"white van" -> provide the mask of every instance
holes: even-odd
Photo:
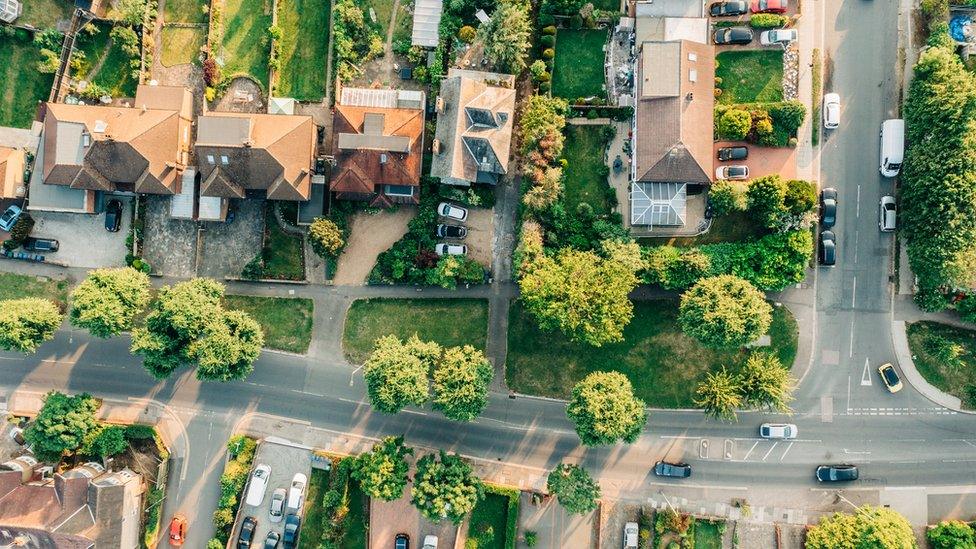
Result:
[[[903,119],[890,119],[883,122],[881,129],[880,160],[879,170],[884,177],[894,177],[898,175],[903,161],[904,153],[904,134],[905,128]]]

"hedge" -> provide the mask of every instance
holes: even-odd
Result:
[[[786,101],[770,103],[751,103],[731,105],[716,105],[714,112],[714,131],[717,139],[726,139],[739,140],[734,136],[728,136],[719,123],[725,113],[731,110],[742,110],[750,113],[752,120],[752,128],[746,137],[747,141],[767,146],[794,146],[798,128],[802,125],[806,115],[806,107],[800,101]],[[772,128],[771,134],[764,128],[766,121],[771,124]]]
[[[759,29],[766,29],[784,27],[790,20],[788,16],[768,13],[759,13],[761,14],[756,14],[751,17],[749,23],[751,27]]]
[[[234,520],[239,504],[239,499],[247,482],[256,449],[256,440],[242,435],[237,435],[230,438],[227,445],[229,453],[237,452],[225,465],[224,471],[220,478],[221,490],[221,495],[218,506],[213,515],[213,520],[215,528],[215,538],[224,543],[231,537]]]
[[[486,483],[484,485],[486,494],[494,494],[508,498],[508,507],[506,516],[505,549],[515,549],[518,532],[518,523],[520,499],[520,493],[517,489]]]

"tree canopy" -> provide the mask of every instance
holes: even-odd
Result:
[[[403,445],[403,436],[395,437],[389,436],[373,446],[372,450],[362,453],[355,458],[354,466],[351,473],[353,478],[359,482],[362,489],[368,496],[386,501],[394,501],[401,497],[408,480],[409,466],[405,458],[413,453],[413,449]]]
[[[791,411],[789,405],[793,398],[794,385],[787,369],[775,356],[764,352],[754,352],[748,358],[740,373],[741,379],[741,391],[744,403],[756,408],[760,408],[782,413],[787,413]]]
[[[125,428],[117,425],[107,425],[101,427],[97,432],[85,446],[82,453],[88,453],[103,458],[114,456],[123,453],[128,447],[128,443],[125,437]]]
[[[84,281],[71,294],[70,322],[75,326],[86,329],[94,336],[104,338],[115,336],[124,331],[131,329],[133,318],[144,310],[149,300],[150,281],[148,275],[129,267],[124,268],[92,270]]]
[[[450,419],[458,421],[471,421],[479,416],[487,404],[488,391],[493,375],[493,369],[483,352],[469,345],[461,347],[453,347],[445,350],[442,357],[433,374],[433,408],[440,411]]]
[[[62,321],[63,317],[56,304],[49,300],[29,297],[25,298],[0,301],[0,349],[17,351],[27,354],[33,354],[42,343],[51,340]]]
[[[567,416],[573,421],[576,431],[584,445],[591,446],[614,444],[621,441],[631,443],[638,439],[647,419],[644,402],[634,396],[632,386],[628,378],[619,372],[593,372],[574,386],[567,410]]]
[[[601,495],[600,485],[579,465],[562,463],[549,473],[547,480],[547,489],[557,497],[558,503],[571,513],[583,515],[596,509]]]
[[[100,427],[95,415],[100,406],[100,402],[89,394],[85,393],[71,396],[55,391],[51,391],[45,395],[42,407],[38,414],[24,431],[24,439],[33,446],[33,452],[41,459],[47,461],[58,461],[63,455],[72,453],[80,448],[87,438]]]
[[[738,377],[728,371],[723,367],[721,371],[707,373],[704,381],[699,384],[696,390],[695,405],[703,409],[706,415],[717,419],[730,420],[736,419],[736,410],[742,406],[742,398],[740,390],[741,383]]]
[[[531,42],[532,26],[529,20],[527,3],[516,0],[502,0],[491,14],[489,21],[481,24],[477,32],[479,39],[484,43],[484,56],[493,64],[503,71],[518,75],[526,66],[526,60]]]
[[[747,281],[734,275],[721,275],[714,277],[702,279],[682,295],[679,310],[679,321],[684,332],[697,339],[707,346],[717,348],[730,348],[739,347],[756,339],[768,331],[772,318],[772,308],[765,300],[763,294]]]
[[[412,493],[412,502],[425,518],[437,523],[446,518],[455,524],[460,524],[465,517],[484,496],[484,489],[480,479],[473,475],[470,465],[455,454],[448,454],[442,450],[437,454],[428,454],[418,460]]]
[[[917,545],[911,525],[903,516],[888,508],[865,505],[857,509],[853,514],[837,513],[821,518],[818,524],[807,531],[806,549],[916,549]]]
[[[374,408],[385,413],[397,413],[409,404],[420,406],[427,401],[429,394],[427,374],[429,370],[430,355],[434,354],[434,347],[424,347],[416,335],[405,344],[398,337],[390,335],[377,339],[374,349],[364,365],[364,376],[370,401]]]
[[[957,520],[941,521],[938,525],[928,530],[926,536],[932,549],[976,549],[976,534],[972,528],[967,523]]]

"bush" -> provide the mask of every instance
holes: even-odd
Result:
[[[551,35],[543,35],[540,39],[540,43],[543,47],[548,48],[552,48],[555,44],[555,37]]]
[[[323,218],[319,217],[314,219],[309,228],[309,242],[316,254],[323,258],[332,257],[336,256],[345,245],[345,236],[344,232],[335,221],[327,218]]]
[[[553,15],[545,13],[539,15],[538,22],[540,27],[547,27],[555,25],[555,19]]]
[[[134,424],[126,426],[124,436],[129,440],[142,440],[153,439],[155,436],[155,428],[149,425],[137,424]]]
[[[746,200],[744,187],[742,183],[734,181],[720,180],[711,185],[708,196],[708,200],[712,207],[713,215],[718,216],[726,215],[735,211],[744,211],[746,207]]]
[[[573,15],[570,19],[570,23],[569,25],[571,29],[581,29],[584,22],[582,17],[578,13]]]
[[[546,48],[542,53],[542,57],[545,59],[553,59],[555,55],[555,52],[553,48]]]
[[[719,122],[719,136],[724,139],[736,141],[744,139],[749,132],[752,126],[752,117],[748,111],[737,109],[730,109],[723,114]]]
[[[556,27],[552,25],[548,26],[547,26],[542,29],[542,34],[545,35],[555,35],[556,33]]]
[[[767,13],[753,14],[749,22],[751,27],[759,29],[766,29],[782,27],[786,25],[789,21],[789,16]]]
[[[475,40],[476,34],[476,30],[470,26],[466,25],[462,26],[458,32],[458,37],[462,42],[471,44]]]

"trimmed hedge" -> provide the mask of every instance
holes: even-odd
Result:
[[[720,124],[723,117],[729,110],[740,110],[748,112],[751,116],[752,122],[750,130],[745,137],[747,141],[765,146],[795,146],[795,140],[798,130],[806,116],[806,106],[797,100],[771,103],[753,103],[730,105],[716,104],[714,112],[714,131],[717,139],[739,140],[738,134],[729,136],[727,128]]]
[[[239,499],[248,479],[257,444],[254,439],[241,435],[237,435],[230,438],[227,445],[228,452],[235,454],[227,463],[220,478],[221,490],[221,495],[218,506],[213,515],[213,521],[215,528],[215,538],[225,544],[231,535],[234,521],[239,504]]]
[[[777,28],[785,26],[791,19],[787,16],[769,13],[760,13],[752,16],[749,22],[750,26],[757,29],[766,29]]]

